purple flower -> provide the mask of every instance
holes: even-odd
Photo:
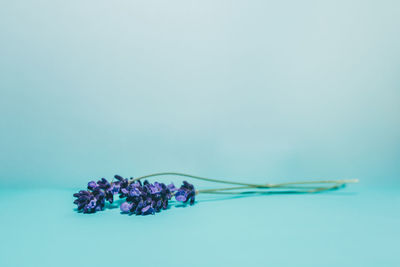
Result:
[[[186,181],[183,181],[183,183],[181,187],[179,188],[175,194],[175,199],[180,202],[187,203],[189,200],[190,205],[193,205],[195,201],[195,197],[196,193],[194,186]]]
[[[74,202],[78,207],[78,211],[83,211],[83,213],[93,213],[99,211],[103,209],[105,205],[105,199],[111,203],[113,202],[113,195],[115,191],[115,186],[111,185],[104,177],[96,183],[95,181],[90,181],[88,184],[88,190],[82,190],[72,196],[78,198]]]
[[[172,182],[171,184],[167,185],[168,189],[172,192],[176,192],[178,190]]]
[[[122,194],[126,196],[126,201],[121,206],[121,211],[124,213],[128,212],[139,215],[144,215],[153,214],[167,208],[168,206],[168,202],[171,198],[172,194],[169,188],[165,184],[156,182],[153,184],[149,183],[147,180],[143,182],[143,184],[139,181],[130,184],[125,188],[121,189]]]
[[[94,189],[96,190],[90,191],[82,190],[77,193],[76,192],[73,196],[77,198],[74,202],[78,207],[78,211],[83,211],[83,213],[93,213],[97,211],[101,210],[104,208],[105,200],[105,195],[100,189],[96,188]]]
[[[89,209],[94,209],[96,206],[97,201],[94,197],[94,199],[90,200],[87,206]]]
[[[100,188],[105,190],[106,189],[110,188],[111,186],[109,182],[104,178],[101,178],[97,183]]]
[[[187,192],[182,190],[179,190],[175,195],[175,199],[180,202],[185,202],[187,199]]]
[[[132,207],[132,204],[127,202],[123,202],[120,207],[120,210],[124,213],[128,213]]]
[[[117,181],[114,182],[115,186],[118,187],[118,193],[120,194],[119,197],[122,198],[126,197],[129,193],[129,190],[127,189],[129,185],[129,183],[128,179],[122,177],[118,175],[115,175],[114,177]]]
[[[88,187],[86,187],[90,190],[92,190],[98,187],[97,183],[95,181],[91,181],[88,183]]]
[[[141,192],[140,191],[137,187],[132,187],[134,188],[130,189],[129,194],[130,197],[139,196],[140,196]]]
[[[154,207],[153,209],[152,205],[148,205],[143,208],[141,210],[142,215],[154,214],[152,213],[154,213]]]
[[[115,183],[112,183],[110,190],[113,194],[115,194],[119,193],[120,189],[120,185]]]
[[[169,201],[174,194],[176,200],[180,202],[194,204],[196,192],[193,185],[185,181],[179,189],[172,183],[168,185],[157,182],[151,183],[146,180],[143,183],[139,180],[134,182],[115,174],[115,180],[111,183],[102,177],[98,182],[90,181],[87,186],[88,190],[82,190],[74,195],[75,199],[74,204],[78,205],[78,211],[85,213],[93,213],[104,209],[105,201],[113,203],[114,199],[114,194],[118,193],[120,198],[126,198],[126,201],[121,204],[120,207],[122,213],[132,213],[138,215],[146,215],[155,213],[168,208]]]

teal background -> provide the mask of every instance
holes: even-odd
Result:
[[[1,225],[0,266],[61,266],[84,265],[110,266],[131,263],[146,266],[266,266],[399,266],[398,246],[400,163],[400,1],[236,1],[208,0],[52,1],[0,0],[0,217]],[[200,196],[196,205],[189,208],[172,208],[155,216],[138,217],[121,216],[117,208],[87,216],[74,212],[72,193],[85,185],[88,180],[104,177],[110,178],[116,173],[126,176],[138,176],[160,171],[178,171],[219,178],[228,177],[239,181],[268,182],[340,178],[358,178],[361,182],[340,191],[311,195],[278,195],[238,198]],[[213,186],[193,181],[200,189]],[[181,181],[169,176],[165,181]]]

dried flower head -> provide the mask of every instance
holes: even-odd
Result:
[[[189,200],[190,205],[193,205],[195,201],[195,196],[196,192],[194,186],[186,181],[183,181],[183,183],[181,187],[179,188],[175,194],[175,199],[180,202],[187,203]]]
[[[125,189],[123,193],[126,197],[126,202],[121,204],[120,208],[123,213],[131,213],[139,215],[143,215],[154,214],[155,212],[159,212],[163,209],[167,209],[168,203],[172,196],[172,190],[175,188],[173,184],[167,186],[163,183],[156,182],[153,184],[149,183],[147,180],[143,182],[143,184],[139,181],[129,184]]]
[[[113,196],[115,187],[108,182],[105,178],[103,178],[97,182],[93,181],[88,182],[87,190],[82,190],[72,196],[78,198],[74,202],[78,207],[78,211],[83,211],[83,213],[93,213],[99,211],[103,209],[105,204],[105,199],[111,203],[113,202]]]

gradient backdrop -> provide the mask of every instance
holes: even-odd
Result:
[[[0,247],[1,266],[71,266],[78,262],[109,266],[123,264],[122,253],[135,259],[131,263],[145,266],[268,266],[346,266],[399,266],[398,247],[400,215],[400,1],[303,1],[141,0],[119,1],[0,0],[0,212],[2,241]],[[333,178],[359,178],[361,182],[340,192],[306,196],[281,196],[201,201],[192,208],[176,209],[150,217],[131,217],[119,215],[118,209],[88,216],[73,212],[72,193],[85,185],[88,180],[103,177],[110,178],[116,173],[126,176],[137,176],[160,171],[178,171],[213,177],[230,177],[241,181],[270,182]],[[172,222],[181,219],[179,226]]]

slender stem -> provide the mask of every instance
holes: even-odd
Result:
[[[308,181],[294,182],[290,182],[275,184],[270,184],[269,187],[280,187],[288,185],[292,185],[307,184],[312,184],[331,183],[341,184],[350,183],[357,183],[360,181],[357,179],[344,179],[340,180],[332,180],[314,181]]]
[[[156,176],[160,176],[171,175],[187,177],[205,181],[221,183],[230,184],[242,185],[246,186],[257,187],[264,187],[268,185],[266,185],[254,184],[231,181],[216,179],[209,178],[192,175],[183,173],[171,172],[163,172],[159,173],[156,173],[143,176],[135,178],[129,181],[129,183],[130,183],[143,179]]]
[[[189,174],[174,172],[161,172],[159,173],[155,173],[135,178],[130,180],[129,183],[131,183],[143,179],[158,176],[172,175],[179,176],[187,177],[200,180],[228,184],[232,184],[245,186],[253,188],[270,188],[281,187],[289,185],[310,184],[333,183],[339,184],[348,183],[357,183],[359,179],[352,179],[344,180],[346,179],[338,180],[329,180],[311,181],[291,182],[276,184],[258,184],[246,183],[224,180],[216,179],[197,176]]]
[[[241,185],[234,187],[219,188],[196,190],[196,194],[202,193],[221,194],[234,194],[238,195],[243,194],[261,194],[270,193],[274,191],[247,191],[225,192],[232,190],[255,189],[298,189],[290,192],[297,193],[312,193],[335,189],[340,187],[347,183],[357,183],[358,179],[325,180],[311,181],[287,182],[283,183],[271,184],[261,184],[245,183],[233,181],[202,177],[184,173],[172,172],[161,172],[159,173],[155,173],[130,179],[129,184],[142,179],[158,176],[165,176],[170,175],[186,177],[210,182],[222,183],[224,184]],[[334,184],[331,186],[324,187],[306,186],[298,186],[301,185],[314,185],[316,184]]]
[[[196,194],[203,193],[219,192],[222,191],[237,190],[253,188],[255,187],[243,186],[239,186],[241,187],[234,187],[218,188],[208,189],[196,190]]]
[[[314,187],[294,186],[284,186],[265,187],[263,188],[259,187],[256,189],[308,189],[308,191],[317,191],[334,188],[339,187],[345,184],[346,183],[336,183],[335,185],[327,187]],[[220,188],[204,189],[198,190],[197,189],[196,194],[203,193],[209,193],[225,191],[234,190],[250,189],[255,187],[245,186],[241,186],[239,187],[232,187]],[[264,192],[262,191],[252,191],[255,192]]]
[[[231,188],[209,189],[196,191],[196,194],[200,193],[219,194],[229,194],[233,195],[252,194],[263,194],[267,193],[280,192],[278,191],[250,191],[230,192],[225,192],[225,190],[233,190],[238,189],[253,188],[251,187],[235,187],[237,188],[232,187],[233,188]],[[313,188],[309,190],[301,190],[291,191],[289,192],[298,193],[313,193],[336,189],[344,185],[344,183],[338,183],[334,185],[327,187],[321,187]],[[286,187],[281,187],[284,188]]]

